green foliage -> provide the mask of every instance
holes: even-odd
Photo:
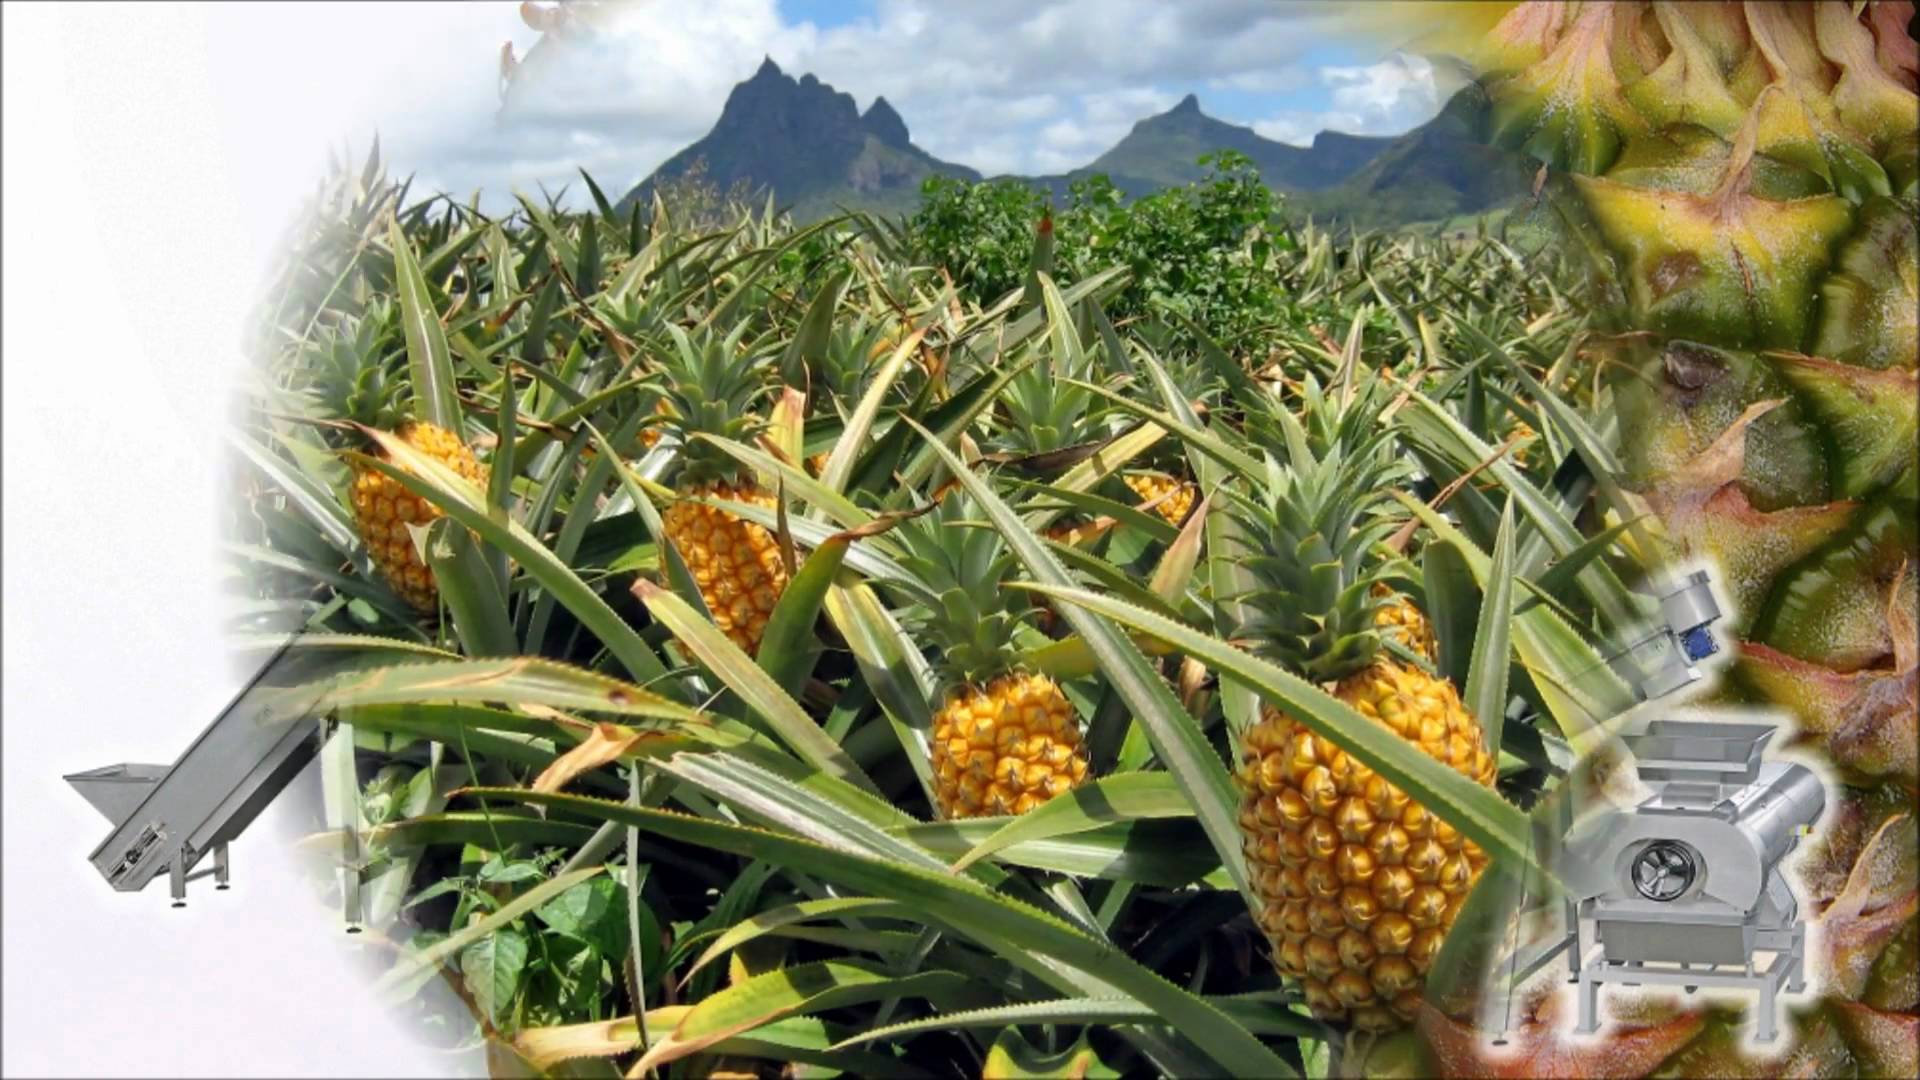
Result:
[[[1052,213],[1043,193],[1023,181],[1005,179],[975,182],[934,175],[924,182],[922,206],[908,224],[919,257],[947,270],[971,298],[985,305],[1024,284],[1039,229],[1053,229],[1055,280],[1068,284],[1115,265],[1128,270],[1129,284],[1105,305],[1109,317],[1122,322],[1150,315],[1173,320],[1190,320],[1215,340],[1235,340],[1279,318],[1284,306],[1273,256],[1295,242],[1280,220],[1281,200],[1264,185],[1248,157],[1230,150],[1201,156],[1202,179],[1130,201],[1104,174],[1073,181],[1065,208]]]
[[[554,1073],[648,1062],[675,1076],[772,1061],[842,1075],[978,1074],[989,1061],[1012,1071],[1283,1075],[1291,1064],[1337,1074],[1340,1038],[1295,1009],[1299,989],[1273,972],[1251,914],[1234,769],[1237,735],[1260,700],[1276,702],[1507,861],[1524,864],[1521,813],[1232,639],[1277,581],[1328,591],[1283,543],[1263,551],[1273,573],[1248,575],[1239,523],[1282,469],[1363,439],[1390,458],[1359,526],[1305,498],[1336,484],[1296,479],[1287,532],[1391,531],[1405,548],[1390,578],[1438,617],[1441,657],[1484,711],[1503,696],[1525,704],[1488,729],[1515,770],[1501,794],[1530,800],[1551,783],[1547,750],[1583,722],[1568,694],[1633,567],[1603,493],[1571,506],[1547,482],[1571,445],[1593,451],[1584,386],[1564,368],[1580,318],[1554,270],[1484,232],[1462,242],[1289,227],[1243,159],[1219,156],[1204,181],[1128,203],[1104,180],[1081,181],[1036,248],[1045,203],[1022,185],[937,183],[912,224],[855,216],[804,227],[777,211],[720,200],[636,215],[605,205],[580,214],[528,199],[498,221],[440,198],[412,204],[372,168],[331,178],[272,285],[258,342],[262,376],[237,426],[232,551],[245,641],[289,623],[306,629],[285,689],[355,729],[325,759],[336,800],[358,794],[326,839],[355,836],[344,876],[378,886],[367,926],[400,943],[380,989],[424,1008],[419,989],[441,971],[472,1013],[439,1019],[449,1041]],[[1082,725],[1099,778],[1019,819],[939,820],[931,790],[930,726],[943,678],[1008,664],[1058,678]],[[428,392],[493,473],[479,486],[383,433],[361,459],[441,511],[421,535],[445,608],[424,617],[399,601],[369,562],[342,499],[346,462],[317,420]],[[708,474],[751,474],[776,505],[714,504],[777,535],[793,574],[753,656],[710,623],[687,561],[655,542],[686,465]],[[1382,369],[1408,392],[1343,433],[1314,387]],[[1124,483],[1147,469],[1197,489],[1188,520],[1167,521]],[[1530,462],[1483,462],[1522,415],[1546,440]],[[1071,545],[1042,535],[1063,514],[1098,539]],[[1048,637],[1027,614],[1038,605],[1058,616]]]

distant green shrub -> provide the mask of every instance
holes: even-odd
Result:
[[[1281,299],[1274,254],[1294,244],[1279,216],[1280,199],[1263,184],[1251,161],[1237,152],[1222,151],[1199,159],[1207,174],[1197,182],[1130,201],[1102,174],[1072,182],[1065,207],[1054,212],[1054,277],[1064,285],[1119,264],[1132,273],[1128,286],[1105,305],[1116,321],[1173,313],[1192,320],[1218,341],[1234,340],[1280,317]],[[908,223],[917,259],[945,268],[966,295],[984,305],[1024,285],[1033,255],[1037,224],[1048,211],[1048,194],[1018,179],[972,182],[936,176],[924,182],[922,206]]]

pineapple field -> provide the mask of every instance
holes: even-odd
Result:
[[[1293,213],[1232,153],[1208,158],[1206,179],[1131,202],[1088,180],[1059,208],[1017,185],[935,179],[911,218],[846,214],[801,227],[775,205],[681,187],[621,209],[582,173],[583,209],[523,196],[509,215],[413,189],[372,155],[337,165],[316,189],[264,298],[254,377],[235,409],[231,550],[239,648],[263,656],[299,630],[286,692],[321,703],[326,819],[307,843],[385,997],[437,1045],[509,1076],[1911,1076],[1920,1070],[1920,829],[1916,829],[1916,138],[1912,4],[1694,4],[1519,4],[1475,38],[1489,141],[1539,160],[1533,200],[1472,235],[1331,231]],[[1505,952],[1558,906],[1537,823],[1565,798],[1604,798],[1622,762],[1618,719],[1636,704],[1609,655],[1657,613],[1656,578],[1695,564],[1714,568],[1734,639],[1708,700],[1785,711],[1835,793],[1794,879],[1815,932],[1813,992],[1793,1000],[1778,1050],[1742,1046],[1736,1003],[1656,994],[1611,1002],[1614,1035],[1571,1041],[1552,976],[1519,987],[1510,1049],[1490,1048],[1483,1014]]]

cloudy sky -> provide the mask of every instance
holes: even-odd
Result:
[[[915,142],[936,156],[993,174],[1058,172],[1088,163],[1124,135],[1134,122],[1196,92],[1205,112],[1286,142],[1306,143],[1321,129],[1374,134],[1400,133],[1433,116],[1441,101],[1429,63],[1396,51],[1384,36],[1360,34],[1329,5],[1258,0],[711,0],[699,3],[627,0],[597,4],[591,37],[571,36],[562,63],[523,66],[511,109],[500,108],[500,53],[507,42],[522,61],[541,36],[521,10],[548,11],[557,4],[484,3],[379,9],[359,32],[422,42],[377,95],[365,85],[345,92],[367,94],[389,158],[426,188],[493,196],[567,184],[582,165],[615,197],[712,126],[730,89],[769,55],[789,74],[812,73],[866,105],[884,94],[906,119]],[[274,18],[270,5],[254,14],[222,17],[235,48]],[[271,78],[271,60],[257,59],[253,76]]]

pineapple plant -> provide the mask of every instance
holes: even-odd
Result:
[[[935,798],[943,818],[1021,814],[1079,785],[1088,777],[1088,759],[1075,710],[1054,678],[1022,669],[1015,639],[1023,612],[1014,608],[1006,586],[1014,561],[1000,536],[979,522],[971,499],[956,491],[920,517],[902,523],[895,531],[905,552],[902,562],[915,575],[910,623],[933,648],[942,685],[928,746]]]
[[[1487,860],[1482,850],[1426,808],[1279,709],[1268,705],[1242,739],[1240,824],[1264,930],[1278,971],[1301,982],[1314,1016],[1374,1032],[1400,1027],[1418,1016],[1423,980]],[[1255,652],[1278,662],[1472,780],[1491,787],[1495,769],[1480,727],[1448,680],[1401,663],[1381,648],[1382,627],[1425,622],[1416,609],[1385,587],[1375,548],[1390,527],[1372,511],[1395,473],[1386,431],[1377,423],[1380,382],[1372,382],[1343,406],[1321,396],[1308,380],[1308,421],[1322,437],[1318,453],[1300,430],[1265,489],[1236,498],[1233,511],[1251,548],[1245,564],[1256,582],[1244,600],[1252,613],[1238,635]]]
[[[1915,566],[1920,563],[1915,456],[1916,356],[1920,49],[1915,48],[1913,3],[1527,3],[1511,9],[1479,48],[1493,141],[1535,155],[1575,249],[1588,253],[1602,337],[1588,349],[1619,407],[1624,478],[1664,524],[1663,558],[1708,558],[1720,566],[1738,645],[1718,698],[1787,709],[1842,782],[1843,814],[1868,816],[1863,833],[1911,852],[1916,762]],[[1795,1069],[1816,1076],[1885,1069],[1886,1033],[1903,1032],[1907,1075],[1920,998],[1911,985],[1869,978],[1881,950],[1920,931],[1912,911],[1913,869],[1861,871],[1875,845],[1828,835],[1803,882],[1815,916],[1828,928],[1826,1002],[1804,1013]],[[1669,1070],[1732,1073],[1763,1068],[1741,1057],[1719,1021],[1672,1044]],[[1862,903],[1887,914],[1869,933],[1855,931]]]
[[[678,498],[661,516],[666,537],[687,563],[714,623],[741,649],[753,655],[789,579],[778,540],[769,529],[705,501],[717,499],[773,508],[776,497],[759,484],[753,474],[714,446],[695,437],[703,434],[747,442],[767,426],[756,412],[769,388],[764,359],[743,348],[744,323],[727,335],[709,335],[697,341],[676,329],[673,348],[659,357],[662,400],[660,427],[676,436],[680,445],[673,481]]]
[[[1191,481],[1184,457],[1184,447],[1176,440],[1168,439],[1150,447],[1142,457],[1141,467],[1122,473],[1122,480],[1142,505],[1152,503],[1154,511],[1171,524],[1181,525],[1196,502],[1197,488]],[[1209,399],[1213,397],[1215,378],[1203,361],[1191,358],[1164,363],[1163,369],[1172,385],[1199,411],[1210,409]],[[1158,335],[1164,337],[1168,332],[1161,328]]]
[[[385,455],[362,431],[369,429],[389,432],[411,449],[434,460],[483,489],[489,472],[457,433],[413,414],[409,383],[399,375],[406,365],[403,355],[390,361],[380,355],[377,328],[383,322],[379,308],[358,323],[352,335],[329,328],[309,350],[315,378],[308,392],[313,415],[332,422],[336,448]],[[437,609],[438,589],[432,570],[424,561],[411,533],[444,515],[439,507],[362,461],[352,462],[346,496],[356,531],[372,563],[391,588],[412,607],[425,613]]]
[[[1297,342],[1310,327],[1351,327],[1352,349],[1456,413],[1454,360],[1539,424],[1556,421],[1450,322],[1454,314],[1541,367],[1568,343],[1536,329],[1556,257],[1269,225],[1271,244],[1209,242],[1194,287],[1224,265],[1276,298],[1275,319],[1196,356],[1197,337],[1088,282],[1108,250],[1062,225],[1058,303],[1000,306],[895,223],[850,218],[810,230],[746,209],[708,235],[683,216],[526,203],[498,218],[438,199],[398,213],[422,279],[405,293],[447,338],[432,382],[501,433],[489,460],[509,497],[479,521],[448,618],[429,623],[338,574],[354,541],[307,491],[337,463],[287,439],[277,400],[249,415],[250,534],[234,555],[273,568],[254,591],[329,633],[313,668],[347,664],[379,699],[351,715],[362,762],[387,766],[361,865],[396,984],[419,962],[446,963],[473,1014],[444,1018],[448,1037],[486,1045],[500,1072],[559,1073],[592,1055],[633,1073],[810,1067],[866,1076],[973,1068],[1026,1037],[948,1023],[960,1008],[1007,1006],[1093,1068],[1134,1075],[1347,1075],[1357,1038],[1294,1013],[1376,1031],[1405,1024],[1420,996],[1450,997],[1435,957],[1473,946],[1482,845],[1503,860],[1523,814],[1487,791],[1493,750],[1432,656],[1457,664],[1461,584],[1429,573],[1433,533],[1412,530],[1381,551],[1384,488],[1426,497],[1451,478],[1403,416],[1323,399],[1306,377],[1341,351]],[[1021,528],[1057,512],[961,478],[953,461],[1056,475],[1133,418],[1033,378],[989,395],[1008,359],[1038,350],[1159,410],[1158,366],[1222,445],[1271,448],[1272,470],[1169,435],[1101,480],[1097,495],[1123,504],[1205,476],[1220,512],[1174,549],[1130,536],[1062,555]],[[388,302],[396,284],[357,240],[361,209],[344,209],[311,232],[319,252],[269,340],[321,337]],[[772,532],[708,504],[771,504],[771,495],[706,436],[779,450],[845,448],[854,467],[834,485],[788,484],[796,585]],[[1849,884],[1852,867],[1877,881],[1899,845],[1862,825],[1820,861],[1854,937],[1902,953],[1897,904]],[[667,542],[684,557],[719,628],[751,650],[776,599],[789,634],[760,642],[752,666],[727,661],[687,597],[650,585]],[[935,326],[937,377],[909,363],[869,411],[876,331]],[[572,455],[636,424],[672,432],[639,477]],[[1506,480],[1478,474],[1444,510],[1483,548]],[[1319,685],[1263,710],[1243,690],[1268,665],[1233,647],[1237,638]],[[1075,817],[1047,815],[1007,834],[981,815],[1021,815],[1067,793],[1094,827],[1033,838]],[[1076,639],[1048,642],[1020,584],[1039,578]],[[1892,961],[1861,972],[1857,1005],[1877,1009],[1902,990]],[[1084,1002],[1119,991],[1160,1016],[1088,1022]],[[1303,394],[1301,452],[1286,439],[1268,396]],[[807,359],[781,377],[810,391],[768,404],[772,356]],[[1398,737],[1413,747],[1388,785],[1373,749]],[[1114,201],[1105,220],[1149,233],[1163,221]],[[1254,621],[1242,623],[1228,584],[1252,570]],[[810,321],[804,302],[844,273],[853,284]],[[1534,581],[1578,619],[1590,613],[1571,587]],[[317,370],[312,356],[286,348],[287,386]],[[1542,780],[1528,767],[1501,778],[1521,802]],[[1474,672],[1535,671],[1490,648]],[[1128,618],[1178,619],[1185,645]],[[1526,723],[1553,737],[1553,718],[1513,712],[1502,733]],[[670,486],[655,536],[641,499]],[[1083,622],[1086,597],[1127,602]],[[953,443],[948,461],[907,420]],[[1429,474],[1402,482],[1395,468],[1415,457]],[[951,273],[954,293],[912,286]],[[1424,317],[1437,347],[1406,327]]]
[[[1091,415],[1092,395],[1084,389],[1061,381],[1061,377],[1086,377],[1084,372],[1060,371],[1055,364],[1043,360],[1015,377],[998,398],[1006,420],[997,430],[989,449],[1014,457],[1019,465],[1040,472],[1051,472],[1077,461],[1081,450],[1101,440],[1107,433]],[[1045,536],[1060,543],[1077,544],[1094,539],[1103,531],[1097,524],[1070,512],[1046,528]]]

